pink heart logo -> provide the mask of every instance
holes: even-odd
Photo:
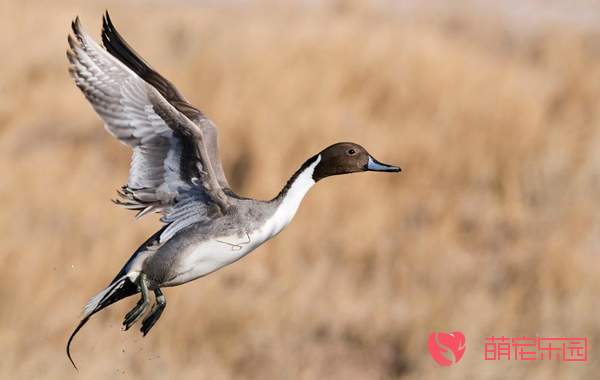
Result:
[[[463,356],[466,348],[466,340],[464,335],[460,332],[449,332],[451,333],[439,332],[433,332],[429,335],[428,344],[429,351],[433,359],[442,366],[449,366],[459,362]]]

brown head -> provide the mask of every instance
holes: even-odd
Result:
[[[402,171],[399,167],[383,164],[375,159],[361,146],[357,144],[348,142],[340,142],[332,145],[326,148],[314,157],[316,158],[320,156],[320,160],[314,170],[312,178],[315,182],[321,179],[329,176],[367,171],[396,172]]]

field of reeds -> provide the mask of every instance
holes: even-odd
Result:
[[[600,10],[593,2],[476,2],[428,3],[301,2],[129,1],[6,1],[0,5],[0,379],[136,378],[151,379],[592,379],[600,370]],[[97,315],[75,339],[72,349],[81,372],[74,372],[63,349],[86,301],[111,280],[129,256],[160,224],[154,215],[135,222],[132,214],[109,202],[126,179],[130,151],[103,131],[102,124],[68,76],[65,53],[70,22],[78,14],[86,30],[97,39],[105,7],[128,42],[220,127],[222,157],[231,185],[238,194],[269,199],[306,158],[335,141],[355,141],[366,147],[378,160],[402,166],[400,175],[360,174],[325,179],[310,192],[289,228],[245,259],[196,282],[165,290],[169,307],[146,339],[136,330],[120,331],[121,319],[137,300],[131,298]],[[512,337],[588,337],[588,362],[483,360],[484,338],[502,335]],[[464,359],[451,367],[439,367],[428,354],[427,339],[431,331],[463,331],[468,342]]]

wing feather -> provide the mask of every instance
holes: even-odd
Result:
[[[66,53],[70,63],[69,70],[77,85],[102,119],[108,132],[133,149],[128,183],[119,190],[120,199],[114,201],[123,207],[138,211],[138,217],[153,211],[163,212],[163,222],[170,224],[161,235],[165,239],[192,222],[197,222],[221,210],[226,199],[212,168],[203,139],[202,129],[167,101],[159,91],[124,64],[101,47],[82,31],[78,18],[71,24],[75,38],[69,36],[68,40],[70,48]]]
[[[213,122],[209,119],[198,109],[188,102],[172,83],[152,68],[127,42],[116,29],[107,10],[103,18],[102,41],[104,46],[110,54],[118,59],[140,77],[150,84],[175,108],[200,127],[204,137],[207,154],[218,182],[222,188],[229,188],[222,166],[219,155],[218,140],[218,131]]]

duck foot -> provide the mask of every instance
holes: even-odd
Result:
[[[131,326],[137,322],[147,308],[149,304],[148,286],[148,282],[145,274],[141,273],[138,280],[138,285],[140,289],[142,297],[133,309],[127,313],[124,319],[123,324],[123,330],[128,330]]]
[[[166,306],[166,299],[160,289],[154,290],[156,301],[156,303],[146,318],[142,321],[142,325],[140,330],[145,337],[150,330],[158,320],[163,312]]]

